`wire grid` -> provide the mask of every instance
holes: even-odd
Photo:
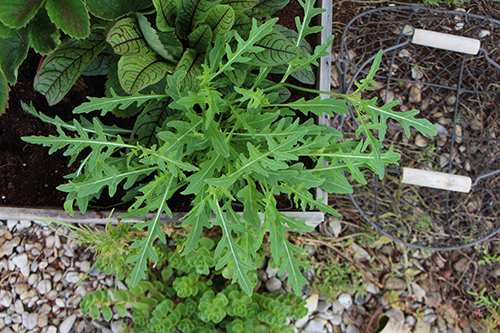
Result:
[[[351,199],[366,220],[382,233],[404,244],[422,249],[447,250],[470,246],[495,235],[500,229],[500,65],[500,22],[495,20],[462,12],[453,12],[413,6],[373,9],[357,16],[345,27],[337,65],[341,74],[341,92],[353,92],[353,81],[365,78],[378,51],[384,50],[381,67],[376,76],[377,88],[365,94],[365,98],[378,97],[379,106],[396,98],[401,103],[392,110],[400,111],[421,110],[419,117],[426,118],[438,127],[439,132],[436,137],[423,137],[414,130],[408,140],[400,125],[390,121],[385,141],[385,149],[391,146],[402,155],[399,165],[388,166],[384,180],[365,169],[365,177],[369,185],[355,185]],[[403,166],[472,177],[473,187],[469,194],[402,184],[400,178]],[[479,39],[481,43],[481,50],[477,56],[410,44],[414,28]],[[350,119],[337,119],[335,125],[353,138],[356,126],[352,109]]]

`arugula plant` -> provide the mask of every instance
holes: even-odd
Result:
[[[263,23],[253,19],[245,37],[234,29],[219,35],[207,51],[196,75],[180,68],[166,78],[165,92],[134,93],[125,97],[113,93],[107,98],[91,98],[73,111],[78,114],[101,110],[102,116],[116,108],[124,109],[132,105],[142,109],[132,132],[104,125],[96,118],[68,123],[39,114],[32,106],[22,105],[25,110],[57,126],[59,136],[22,138],[26,141],[51,147],[49,153],[62,149],[75,161],[80,153],[83,158],[76,172],[67,176],[69,182],[57,188],[68,193],[65,208],[71,214],[75,205],[84,213],[90,201],[98,198],[106,188],[110,196],[114,196],[119,185],[129,192],[124,199],[133,201],[123,218],[143,215],[156,211],[155,219],[136,225],[141,229],[147,229],[146,236],[137,238],[131,247],[139,251],[127,260],[135,265],[130,276],[130,283],[135,286],[145,277],[148,260],[157,261],[159,257],[152,244],[157,240],[165,244],[166,239],[159,222],[161,213],[172,214],[166,202],[176,192],[195,195],[191,207],[182,224],[191,228],[182,253],[186,256],[198,247],[201,232],[206,228],[220,226],[223,235],[214,252],[217,270],[229,267],[231,280],[239,283],[246,294],[252,294],[255,256],[263,241],[265,232],[269,231],[270,252],[280,275],[289,270],[288,280],[297,295],[306,282],[299,269],[310,266],[297,258],[304,251],[289,240],[285,232],[312,230],[304,222],[285,215],[277,209],[275,195],[286,194],[303,210],[316,208],[327,214],[339,215],[333,208],[314,198],[310,191],[319,186],[329,193],[350,193],[353,189],[342,172],[349,172],[359,183],[366,184],[361,170],[368,168],[383,178],[385,165],[398,162],[400,155],[391,149],[384,152],[382,142],[386,133],[386,119],[391,118],[399,122],[409,136],[411,126],[424,134],[436,135],[437,129],[427,120],[414,118],[418,110],[403,113],[392,111],[395,101],[379,108],[375,99],[363,100],[360,93],[374,83],[373,78],[380,65],[381,53],[377,57],[367,78],[357,84],[357,90],[350,95],[322,92],[337,98],[288,101],[289,87],[317,93],[321,92],[286,84],[287,77],[316,65],[319,58],[327,54],[332,38],[310,53],[301,50],[305,36],[320,31],[322,27],[310,27],[311,19],[324,10],[314,8],[313,0],[299,1],[305,12],[303,20],[296,19],[297,32],[282,34],[276,26],[277,19],[270,19]],[[356,133],[358,139],[346,141],[338,130],[322,125],[316,125],[312,119],[301,123],[295,114],[318,115],[348,112],[347,102],[353,107],[361,125]],[[280,82],[275,83],[265,79],[273,70],[283,73]],[[315,167],[307,168],[298,161],[300,157],[310,157]],[[231,204],[238,200],[244,204],[243,212],[237,213]]]

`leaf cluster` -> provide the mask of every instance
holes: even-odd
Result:
[[[108,322],[115,312],[124,320],[131,312],[133,321],[128,328],[135,332],[173,332],[177,329],[182,332],[218,332],[218,328],[225,328],[230,332],[289,332],[286,326],[287,318],[299,318],[308,313],[303,300],[291,293],[269,295],[265,294],[249,296],[236,285],[227,284],[221,288],[212,284],[212,279],[217,279],[221,272],[214,270],[213,264],[207,272],[199,274],[199,261],[205,259],[210,260],[215,242],[211,238],[202,237],[200,241],[200,248],[185,257],[178,256],[179,252],[169,248],[163,248],[167,258],[160,269],[149,270],[150,281],[142,281],[134,287],[129,276],[125,281],[128,289],[112,290],[97,290],[82,297],[80,303],[82,314],[89,315],[95,320],[101,317]]]
[[[424,134],[436,134],[438,130],[426,120],[415,118],[416,110],[403,113],[392,111],[393,103],[380,107],[375,99],[366,101],[361,98],[361,91],[370,87],[380,64],[381,54],[377,57],[367,78],[358,83],[358,90],[350,96],[325,92],[338,98],[288,101],[290,83],[271,83],[266,76],[285,59],[286,74],[304,69],[324,55],[329,43],[319,46],[311,53],[285,58],[287,54],[301,47],[304,36],[319,30],[308,26],[311,19],[322,11],[313,8],[313,0],[299,1],[306,13],[303,21],[298,20],[296,38],[288,39],[275,28],[276,18],[262,23],[254,19],[245,36],[233,30],[217,36],[211,49],[206,52],[200,74],[186,81],[190,74],[184,70],[177,70],[166,78],[166,88],[162,94],[153,91],[123,96],[113,93],[107,98],[93,98],[75,109],[75,114],[133,107],[143,108],[137,119],[136,127],[130,132],[103,125],[97,117],[91,121],[66,123],[41,115],[31,106],[23,105],[25,110],[57,125],[58,136],[23,138],[29,142],[50,146],[50,153],[62,149],[74,160],[80,154],[85,154],[76,172],[66,177],[70,180],[57,188],[68,193],[65,208],[71,214],[75,205],[84,213],[92,199],[98,199],[105,190],[112,197],[120,186],[128,192],[123,201],[132,201],[127,213],[121,218],[142,217],[151,212],[156,212],[153,219],[137,225],[138,229],[147,230],[145,236],[136,238],[130,249],[136,252],[126,260],[128,264],[134,264],[130,278],[132,285],[138,285],[146,276],[148,260],[156,262],[161,258],[153,246],[156,241],[165,244],[166,238],[160,226],[160,214],[173,215],[166,201],[176,193],[194,196],[192,207],[183,220],[183,226],[191,228],[181,255],[187,257],[199,246],[200,234],[206,228],[221,227],[222,237],[212,253],[213,260],[195,258],[200,275],[215,265],[215,271],[223,270],[225,276],[238,283],[247,294],[251,296],[256,278],[255,263],[267,230],[274,263],[280,270],[279,275],[288,270],[290,283],[297,295],[306,281],[300,270],[310,266],[298,259],[304,251],[287,238],[287,232],[303,232],[311,230],[304,221],[288,216],[277,209],[276,196],[287,195],[301,210],[318,209],[327,214],[338,214],[334,209],[312,194],[318,186],[329,193],[352,193],[352,187],[343,172],[348,172],[361,184],[367,183],[362,172],[369,168],[382,179],[386,165],[397,162],[400,156],[391,149],[384,151],[382,143],[388,118],[399,121],[408,133],[411,125]],[[297,113],[307,115],[340,114],[348,112],[347,102],[353,107],[361,124],[356,140],[344,140],[341,132],[323,125],[316,125],[313,119],[301,122]],[[235,202],[244,204],[242,213],[235,210]],[[307,167],[300,161],[307,157],[312,163]],[[293,62],[300,57],[301,63]]]

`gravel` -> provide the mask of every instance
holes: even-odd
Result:
[[[123,283],[105,275],[92,265],[93,254],[84,251],[85,247],[68,242],[65,237],[61,237],[49,229],[45,230],[38,224],[0,222],[0,242],[3,250],[0,254],[0,268],[2,284],[0,288],[0,333],[21,332],[60,333],[123,333],[124,329],[122,322],[113,320],[109,323],[100,321],[93,321],[83,317],[79,309],[80,298],[97,286],[104,285],[121,289],[125,288]],[[395,292],[401,297],[407,296],[407,284],[404,278],[391,276],[379,280],[372,277],[363,284],[364,292],[353,290],[335,295],[320,295],[309,287],[303,288],[303,298],[309,313],[304,317],[294,321],[290,319],[290,325],[297,332],[317,332],[358,333],[363,331],[372,314],[387,302],[383,296]],[[410,286],[415,298],[412,302],[423,310],[424,316],[418,320],[410,313],[406,313],[397,307],[387,306],[384,311],[387,316],[404,322],[412,328],[414,333],[440,332],[448,326],[454,316],[444,317],[435,312],[442,300],[440,295],[429,292],[425,279],[411,281]],[[278,269],[264,265],[257,273],[264,290],[271,292],[280,292],[289,287],[286,275],[277,277]],[[354,244],[349,253],[368,272],[370,268],[369,252],[359,245]],[[460,331],[466,333],[471,333],[471,325],[469,321]],[[313,278],[316,274],[316,269],[309,269],[303,274]],[[466,262],[462,262],[452,268],[459,271]],[[76,288],[75,286],[86,273],[90,273]]]

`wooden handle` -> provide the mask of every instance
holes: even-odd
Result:
[[[465,37],[436,32],[420,29],[415,29],[414,34],[412,39],[412,43],[420,45],[429,46],[435,48],[453,51],[462,53],[475,55],[479,52],[480,46],[480,41],[476,39]]]
[[[401,178],[401,182],[407,184],[447,190],[467,193],[470,192],[472,183],[471,178],[468,177],[438,172],[409,168],[404,167]]]

